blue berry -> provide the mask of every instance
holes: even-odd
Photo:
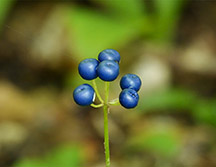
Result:
[[[112,81],[116,79],[119,74],[119,67],[118,63],[117,63],[114,61],[109,60],[105,60],[101,62],[100,63],[97,69],[97,73],[100,79],[104,80],[105,81]]]
[[[79,86],[74,90],[73,95],[74,101],[79,105],[83,106],[87,106],[91,104],[92,103],[93,103],[95,96],[95,92],[93,88],[88,84],[83,84]]]
[[[139,91],[139,90],[141,86],[141,80],[137,75],[133,74],[127,74],[123,76],[120,81],[120,85],[122,89],[125,89],[130,88],[136,90],[134,91]]]
[[[80,76],[84,79],[88,80],[92,80],[96,78],[97,78],[97,74],[96,70],[98,66],[99,62],[95,59],[91,58],[87,59],[83,59],[85,60],[81,61],[78,67],[78,69]]]
[[[138,94],[135,90],[131,89],[125,89],[120,93],[119,98],[120,104],[124,107],[128,109],[133,108],[137,106],[139,100],[139,96]]]
[[[108,60],[117,61],[119,64],[120,60],[120,55],[116,50],[112,49],[107,49],[103,50],[103,51],[99,53],[98,58],[99,61],[101,62],[105,60]]]

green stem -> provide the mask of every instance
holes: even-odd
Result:
[[[92,102],[91,107],[98,108],[99,108],[103,106],[105,105],[103,103],[99,104],[93,104]]]
[[[96,93],[96,95],[101,103],[104,103],[103,99],[101,97],[97,88],[97,86],[95,80],[92,80],[93,87]]]
[[[109,102],[109,105],[116,106],[120,105],[119,98],[117,98]]]
[[[109,91],[109,82],[105,82],[105,101],[103,109],[104,111],[104,143],[105,153],[106,167],[110,167],[110,158],[109,143],[109,139],[108,124],[108,113],[109,105],[108,107]]]

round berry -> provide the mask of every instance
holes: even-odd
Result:
[[[104,80],[105,81],[112,81],[116,79],[119,74],[119,67],[118,63],[117,63],[114,61],[109,60],[106,60],[102,61],[99,65],[97,69],[97,73],[100,79]]]
[[[138,94],[135,90],[131,89],[125,89],[120,93],[119,98],[120,104],[124,107],[128,109],[133,108],[137,106],[139,100],[139,96]]]
[[[134,91],[139,91],[139,90],[141,86],[141,80],[137,75],[133,74],[127,74],[123,76],[120,81],[120,85],[122,89],[125,89],[130,88],[136,90]]]
[[[99,53],[98,58],[99,61],[101,62],[105,60],[108,60],[117,61],[119,64],[120,60],[120,55],[116,50],[112,49],[107,49],[103,50],[103,51]]]
[[[95,59],[91,58],[87,59],[83,59],[85,60],[81,61],[78,67],[78,70],[80,75],[83,79],[90,80],[97,78],[97,74],[96,70],[98,66],[99,62]]]
[[[73,95],[74,101],[79,105],[83,106],[87,106],[91,104],[92,103],[93,103],[95,96],[95,92],[93,88],[88,84],[83,84],[79,86],[74,90]]]

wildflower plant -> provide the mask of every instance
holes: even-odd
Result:
[[[118,77],[119,73],[120,54],[116,50],[112,49],[106,49],[100,52],[98,56],[98,60],[93,58],[83,59],[78,66],[78,70],[81,77],[86,80],[92,80],[92,86],[88,84],[83,84],[79,86],[74,90],[73,95],[74,100],[78,105],[85,106],[90,106],[94,108],[98,108],[103,107],[104,117],[104,137],[105,159],[106,167],[110,167],[110,156],[109,143],[108,122],[108,112],[109,106],[114,105],[121,105],[125,108],[129,109],[133,108],[137,106],[139,100],[139,96],[137,92],[138,92],[141,86],[141,80],[137,75],[133,74],[127,74],[122,77],[120,81],[120,86],[122,90],[118,98],[117,98],[109,102],[109,90],[110,82],[115,80]],[[105,98],[103,99],[100,95],[95,80],[98,77],[105,82]],[[99,100],[101,104],[95,104],[94,102],[96,95]]]

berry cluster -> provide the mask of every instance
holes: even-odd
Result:
[[[139,96],[137,92],[138,92],[141,86],[141,81],[139,77],[137,75],[133,74],[126,74],[121,78],[120,85],[122,89],[122,91],[119,96],[119,100],[120,104],[126,108],[133,108],[137,106],[139,100]]]
[[[108,82],[114,81],[118,76],[119,74],[119,69],[120,55],[116,50],[112,49],[106,49],[101,52],[100,52],[98,56],[98,60],[93,58],[86,59],[80,62],[79,67],[78,65],[78,70],[81,77],[86,80],[93,80],[97,78],[98,77],[102,80]],[[133,108],[137,106],[139,98],[138,92],[141,86],[141,81],[139,77],[137,75],[133,74],[127,74],[121,78],[120,84],[122,91],[119,96],[119,101],[122,106],[126,108]],[[95,98],[95,91],[93,87],[88,84],[84,84],[79,86],[75,89],[73,93],[74,101],[78,104],[83,106],[87,106],[92,104]]]

